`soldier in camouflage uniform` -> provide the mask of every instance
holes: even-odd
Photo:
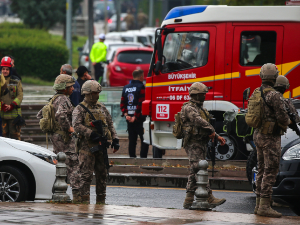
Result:
[[[190,168],[190,173],[188,179],[186,190],[186,197],[183,206],[184,208],[188,208],[191,206],[194,199],[194,195],[197,188],[196,181],[196,175],[199,170],[198,164],[199,160],[205,160],[206,158],[207,147],[209,139],[217,138],[217,139],[223,146],[225,143],[225,139],[215,133],[213,126],[209,122],[211,117],[208,111],[203,107],[203,103],[205,99],[205,96],[209,89],[203,84],[198,82],[192,84],[189,90],[189,94],[191,98],[188,102],[184,103],[181,110],[181,117],[183,124],[184,139],[183,137],[185,150],[189,158]],[[217,199],[212,195],[212,191],[208,184],[207,189],[209,197],[208,200],[209,204],[214,207],[222,204],[227,200],[223,199]]]
[[[22,86],[21,81],[17,76],[11,74],[12,65],[11,62],[11,58],[6,56],[1,61],[1,77],[4,76],[5,80],[5,84],[9,90],[2,94],[1,99],[1,103],[0,108],[1,106],[2,129],[2,137],[9,137],[17,140],[21,140],[20,135],[21,127],[14,123],[14,119],[21,115],[21,108],[20,106],[23,99],[23,90]],[[1,79],[1,84],[2,86],[3,79]],[[2,88],[3,91],[6,88]]]
[[[113,140],[111,147],[115,148],[114,152],[116,152],[115,143],[119,142],[113,123],[112,118],[104,104],[98,102],[99,94],[102,89],[100,84],[94,80],[89,80],[84,83],[81,90],[85,97],[82,103],[75,107],[72,117],[73,118],[72,122],[75,132],[79,134],[80,138],[78,146],[79,150],[80,185],[81,202],[89,202],[90,196],[90,186],[93,176],[93,172],[95,172],[96,180],[96,203],[105,204],[107,171],[105,165],[104,156],[102,151],[98,151],[93,153],[90,150],[91,148],[101,144],[100,135],[95,127],[92,127],[91,123],[93,120],[92,116],[80,105],[84,106],[92,113],[96,120],[101,120],[103,125],[103,132],[108,140]]]
[[[74,131],[72,124],[72,113],[74,109],[69,97],[72,93],[74,89],[73,86],[75,83],[75,78],[69,75],[61,74],[55,80],[53,88],[57,93],[51,98],[55,98],[53,101],[53,106],[55,114],[55,119],[58,123],[60,127],[50,138],[53,145],[54,154],[58,154],[60,152],[64,152],[66,155],[67,175],[69,179],[72,190],[73,196],[79,196],[78,169],[78,158],[75,152],[75,141],[70,136]],[[42,118],[42,111],[41,109],[37,115],[38,120]]]
[[[290,122],[289,117],[285,109],[283,100],[280,93],[279,93],[273,89],[278,75],[278,69],[274,64],[268,63],[263,65],[260,72],[260,76],[262,80],[261,91],[263,91],[265,98],[263,101],[263,108],[264,112],[262,120],[262,124],[260,128],[255,129],[253,138],[257,149],[258,169],[258,173],[256,177],[256,205],[254,213],[262,216],[273,217],[281,217],[281,214],[272,209],[270,205],[272,193],[272,188],[276,180],[276,176],[279,170],[279,165],[281,149],[281,136],[286,129]],[[254,92],[261,90],[257,89]]]
[[[283,97],[284,92],[289,89],[290,86],[289,81],[286,77],[282,76],[278,76],[278,77],[275,84],[274,89],[280,93],[281,93],[283,99],[285,103],[286,108],[288,108],[292,114],[293,113],[295,115],[295,119],[296,123],[298,123],[300,122],[300,118],[298,114],[298,112],[295,107],[291,99]]]

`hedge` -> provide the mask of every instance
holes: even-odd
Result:
[[[59,74],[60,69],[61,65],[66,63],[68,59],[68,51],[66,46],[63,41],[59,42],[55,40],[52,40],[50,35],[46,31],[42,30],[28,29],[16,26],[18,28],[9,29],[5,26],[0,27],[0,58],[1,58],[7,55],[12,55],[15,59],[15,65],[19,74],[22,76],[37,77],[43,80],[53,81]]]

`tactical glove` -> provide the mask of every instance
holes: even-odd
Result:
[[[119,144],[119,139],[115,138],[116,139],[113,139],[111,146],[111,148],[118,150],[119,150],[120,145]]]
[[[93,131],[90,136],[90,140],[91,140],[95,142],[99,142],[101,138],[95,131]]]

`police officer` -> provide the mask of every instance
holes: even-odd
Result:
[[[142,116],[141,112],[142,108],[142,103],[145,99],[145,87],[143,83],[144,77],[144,70],[134,70],[132,76],[133,74],[133,79],[130,84],[124,86],[122,93],[121,101],[120,106],[122,112],[122,116],[125,116],[128,127],[129,141],[129,156],[136,158],[136,151],[137,137],[139,136],[141,140],[141,145],[140,158],[147,158],[148,151],[149,145],[143,142],[143,133],[144,135],[143,123],[145,120],[145,116]]]
[[[52,103],[54,110],[55,114],[55,118],[57,129],[50,139],[51,139],[53,145],[53,149],[54,153],[64,152],[66,155],[67,175],[70,181],[70,185],[72,189],[73,199],[79,195],[79,191],[78,174],[77,176],[78,168],[78,158],[75,152],[75,141],[70,136],[74,131],[72,124],[72,118],[73,106],[68,96],[70,96],[74,90],[75,78],[66,74],[62,74],[56,77],[53,88],[57,92],[52,98]],[[42,111],[41,109],[37,115],[38,120],[42,118]]]
[[[281,139],[280,137],[284,130],[290,123],[289,117],[284,107],[284,103],[280,93],[279,93],[273,89],[278,75],[278,71],[277,66],[271,63],[267,63],[261,67],[260,76],[262,80],[262,84],[260,88],[257,89],[253,92],[262,91],[264,99],[263,102],[263,108],[264,112],[262,120],[262,126],[254,130],[254,136],[253,136],[257,151],[258,167],[258,173],[256,177],[256,205],[254,213],[262,216],[273,217],[281,217],[281,214],[272,209],[270,205],[272,192],[272,188],[276,180],[276,176],[279,170],[279,165],[281,149]],[[284,127],[283,131],[281,127]]]
[[[218,135],[215,131],[213,127],[209,122],[211,117],[208,111],[203,107],[203,103],[205,99],[205,96],[209,89],[201,82],[197,82],[192,84],[189,90],[190,100],[183,105],[181,111],[181,117],[183,124],[183,128],[184,138],[183,138],[185,150],[189,158],[190,171],[186,188],[186,197],[183,206],[185,208],[189,208],[192,204],[194,199],[194,195],[197,188],[196,181],[196,174],[199,170],[198,164],[199,160],[205,160],[206,156],[207,147],[209,139],[215,140],[213,139],[215,138],[219,141],[221,145],[225,145],[225,139]],[[208,184],[207,189],[209,198],[208,199],[209,204],[214,207],[223,204],[227,199],[218,199],[213,196],[212,191]]]
[[[91,125],[91,123],[94,119],[102,121],[104,135],[108,140],[112,140],[112,147],[115,153],[117,151],[119,142],[113,123],[112,118],[105,106],[102,103],[98,102],[99,94],[102,90],[101,86],[96,80],[89,80],[84,83],[82,87],[82,92],[85,96],[84,100],[74,110],[72,123],[76,133],[78,133],[81,137],[79,143],[79,153],[80,183],[81,202],[89,202],[90,196],[90,186],[93,176],[93,172],[95,172],[96,180],[96,203],[105,204],[107,171],[105,165],[103,150],[92,153],[89,149],[100,145],[101,148],[107,148],[101,143],[100,136],[101,134],[98,133],[96,128]]]
[[[9,137],[13,139],[21,140],[20,138],[21,124],[15,120],[19,117],[18,121],[23,120],[24,121],[21,117],[21,110],[20,106],[23,99],[23,90],[22,85],[20,79],[16,76],[11,74],[12,65],[11,62],[12,61],[10,57],[7,56],[1,59],[1,73],[4,77],[6,86],[8,87],[8,91],[1,96],[1,108],[2,128],[2,132],[3,137]]]
[[[105,38],[105,34],[100,34],[99,37],[99,42],[95,43],[92,47],[90,54],[90,59],[95,70],[95,80],[99,82],[101,84],[102,79],[104,71],[104,69],[101,63],[106,61],[107,47],[104,43]]]
[[[284,101],[286,106],[290,111],[292,113],[295,115],[295,122],[298,123],[300,122],[300,118],[298,114],[298,112],[295,108],[294,104],[293,104],[291,99],[283,97],[284,92],[289,89],[290,86],[289,81],[286,77],[282,76],[278,76],[275,84],[274,89],[280,93],[281,93],[282,97],[282,98]]]

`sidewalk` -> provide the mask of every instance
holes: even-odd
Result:
[[[125,206],[105,205],[64,204],[38,203],[5,203],[0,203],[0,224],[66,224],[152,224],[180,224],[203,225],[246,225],[265,224],[280,225],[284,224],[295,225],[300,223],[299,217],[285,216],[281,218],[269,218],[253,215],[255,214],[227,213],[212,211],[181,210],[175,209],[154,208]]]

